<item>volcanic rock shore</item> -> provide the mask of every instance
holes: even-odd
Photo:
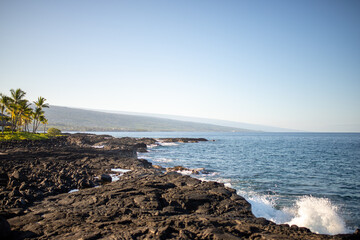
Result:
[[[154,167],[150,162],[137,158],[137,151],[146,151],[146,145],[155,144],[155,139],[116,138],[106,135],[75,134],[42,141],[0,142],[0,239],[210,239],[360,239],[359,231],[353,234],[331,236],[314,234],[307,229],[295,226],[277,225],[263,218],[257,218],[252,214],[250,204],[233,190],[215,182],[204,182],[188,176]],[[160,141],[197,142],[205,139],[163,139]],[[118,181],[110,182],[117,173]],[[132,170],[126,172],[120,169]],[[74,189],[80,190],[68,193]]]

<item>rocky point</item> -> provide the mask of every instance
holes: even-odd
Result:
[[[172,169],[164,169],[159,166],[155,167],[148,161],[137,158],[136,152],[146,151],[146,147],[159,141],[191,143],[207,139],[153,139],[117,138],[107,135],[76,134],[43,141],[0,142],[0,239],[7,239],[359,239],[359,232],[352,234],[331,236],[314,234],[307,229],[295,226],[279,225],[262,218],[257,218],[252,214],[250,204],[233,190],[215,182],[204,182],[188,176],[181,175],[176,171],[189,170],[179,166]],[[118,181],[112,181],[115,173]]]

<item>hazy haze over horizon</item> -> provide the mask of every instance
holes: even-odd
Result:
[[[0,0],[0,92],[8,95],[11,88],[20,88],[27,92],[26,98],[33,101],[39,96],[45,97],[51,105],[120,111],[152,113],[224,120],[308,131],[360,131],[360,2],[355,0],[256,1],[83,1],[36,1]]]

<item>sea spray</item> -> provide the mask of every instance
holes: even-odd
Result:
[[[284,207],[280,209],[277,209],[277,195],[262,195],[248,189],[246,190],[238,190],[237,193],[247,199],[251,205],[253,214],[257,217],[263,217],[278,224],[286,223],[286,224],[309,228],[311,231],[322,234],[328,234],[332,235],[351,232],[346,228],[345,223],[339,215],[337,206],[331,203],[329,199],[323,198],[318,198],[311,196],[307,196],[299,197],[291,207]],[[231,183],[232,180],[228,178],[214,177],[220,173],[214,172],[210,174],[193,175],[203,181],[214,181],[222,183],[227,187],[233,187]],[[163,158],[156,158],[151,160],[155,162],[170,163],[174,161],[171,159]],[[192,171],[181,171],[180,173],[187,175],[192,175]]]
[[[244,196],[248,200],[252,207],[253,214],[257,217],[263,217],[276,223],[281,224],[285,223],[291,225],[296,225],[300,227],[305,227],[316,233],[333,235],[337,234],[350,233],[351,231],[347,229],[344,221],[338,213],[338,207],[332,203],[328,198],[319,198],[311,196],[303,196],[298,198],[295,202],[292,207],[285,207],[281,209],[276,209],[276,196],[270,195],[260,195],[253,192],[238,191],[238,194]]]
[[[147,153],[139,153],[138,156],[165,167],[172,167],[180,165],[189,168],[205,168],[208,172],[215,173],[218,175],[202,174],[194,176],[202,180],[223,182],[227,187],[232,187],[238,190],[244,190],[248,194],[238,193],[252,203],[255,216],[263,216],[277,223],[303,224],[314,231],[325,233],[335,233],[346,232],[350,229],[357,229],[360,225],[360,197],[358,184],[360,175],[356,172],[360,163],[359,154],[360,134],[323,134],[301,133],[205,133],[181,133],[181,136],[192,137],[203,137],[217,140],[213,142],[207,142],[196,144],[180,144],[176,146],[163,146],[159,144],[150,149]],[[336,226],[331,226],[318,230],[310,225],[310,221],[305,217],[314,218],[311,214],[306,214],[301,209],[311,209],[310,205],[300,207],[301,197],[295,196],[319,195],[331,201],[331,206],[341,206],[341,209],[333,209],[324,214]],[[157,133],[152,137],[179,137],[179,133]],[[317,220],[322,225],[326,225],[326,220]],[[231,180],[224,182],[221,178]],[[319,203],[315,208],[324,205]],[[171,161],[167,160],[171,155]],[[332,215],[328,212],[336,212]],[[345,220],[346,226],[342,225]],[[340,219],[339,223],[336,219]]]
[[[272,195],[260,195],[252,191],[246,192],[248,191],[244,191],[238,190],[237,193],[245,198],[251,205],[253,214],[257,217],[263,217],[278,224],[281,224],[291,220],[292,216],[292,215],[285,211],[282,211],[275,208],[276,204],[276,196]]]
[[[294,225],[303,226],[308,228],[312,231],[317,233],[334,235],[335,234],[347,233],[351,231],[346,228],[345,223],[338,213],[338,208],[336,205],[332,204],[330,200],[326,198],[318,198],[311,196],[303,196],[297,200],[293,209],[291,209],[295,211],[294,217],[287,223],[290,225]]]

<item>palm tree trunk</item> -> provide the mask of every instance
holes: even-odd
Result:
[[[12,127],[11,125],[12,133],[13,134],[16,126],[15,123],[15,118],[16,117],[12,118],[12,123],[11,121]]]
[[[40,124],[40,122],[39,120],[36,127],[36,132]]]
[[[41,123],[37,120],[36,119],[35,125],[33,131],[33,133],[36,133],[39,125]]]
[[[4,125],[5,123],[4,122],[3,111],[1,117],[2,130],[2,134],[4,134]]]
[[[18,121],[19,123],[19,116],[15,116],[14,121],[14,128],[15,132],[17,130],[19,130]]]
[[[34,134],[35,132],[36,118],[35,120],[34,118],[33,125],[33,129],[32,130]]]

